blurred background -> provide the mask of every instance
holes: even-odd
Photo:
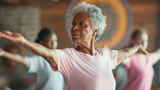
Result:
[[[26,35],[28,39],[33,41],[36,37],[36,34],[40,29],[45,27],[50,28],[54,30],[58,36],[58,44],[59,42],[58,48],[70,47],[74,47],[73,46],[69,39],[67,39],[68,37],[65,31],[65,17],[67,9],[71,1],[72,0],[0,0],[0,30],[5,29],[9,29],[15,31],[21,32]],[[129,31],[131,31],[137,28],[144,28],[148,31],[150,39],[149,40],[149,45],[148,50],[150,51],[154,51],[158,46],[159,45],[160,47],[158,36],[160,32],[160,28],[159,24],[160,22],[159,18],[160,18],[159,12],[160,14],[160,9],[159,0],[127,0],[131,12],[133,16],[133,21],[132,19],[133,24],[131,30]]]
[[[0,31],[6,29],[10,30],[14,32],[18,32],[25,36],[25,37],[30,40],[34,42],[37,37],[37,33],[43,28],[49,28],[54,30],[58,37],[58,48],[74,47],[74,46],[68,37],[66,30],[71,28],[66,24],[70,24],[70,17],[68,14],[72,11],[70,11],[73,7],[75,5],[80,2],[77,0],[0,0]],[[110,37],[105,37],[105,36],[98,42],[97,47],[101,47],[103,45],[101,44],[106,44],[110,48],[115,49],[119,49],[123,47],[129,43],[131,33],[136,29],[141,28],[146,29],[149,35],[149,42],[148,51],[151,52],[155,51],[158,48],[160,48],[160,0],[113,0],[115,1],[109,0],[100,0],[101,5],[103,9],[107,9],[107,11],[103,13],[107,15],[108,15],[108,21],[105,22],[108,24],[109,28],[105,29],[109,30],[106,35],[112,36]],[[2,48],[7,45],[11,43],[2,39],[0,39],[0,48]],[[154,67],[157,69],[156,73],[160,73],[160,64],[158,64]],[[103,6],[103,3],[108,2],[106,1],[113,3],[108,5],[109,9],[107,8],[107,4]],[[31,53],[27,52],[26,55],[32,55]],[[118,37],[112,37],[118,35],[122,35]],[[120,31],[119,26],[120,28],[120,26],[123,26]],[[101,42],[105,41],[108,43],[103,43]],[[111,12],[106,12],[109,10],[111,10]],[[97,2],[96,5],[100,5]],[[109,20],[111,19],[115,20],[116,21]],[[116,29],[114,26],[117,25]],[[89,0],[84,0],[90,2]],[[93,3],[96,1],[94,0],[93,0]],[[123,11],[118,11],[118,10],[122,10]],[[79,0],[80,1],[84,1],[83,0]],[[112,12],[113,9],[114,12]],[[118,38],[120,39],[115,39]],[[159,80],[160,82],[160,77]]]

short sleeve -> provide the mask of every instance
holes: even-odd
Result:
[[[72,56],[71,52],[72,54],[71,50],[64,50],[66,49],[62,50],[56,49],[56,51],[58,59],[58,70],[56,70],[62,73],[62,74],[69,75],[70,72],[72,68],[73,64],[72,59],[73,61]]]
[[[109,55],[111,68],[114,69],[115,69],[117,65],[118,55],[118,51],[116,50],[109,50]]]
[[[37,56],[30,56],[32,57],[26,56],[25,59],[27,62],[27,68],[28,72],[33,73],[37,73],[39,68],[39,64],[38,61],[39,63],[42,58],[43,60],[43,57]]]

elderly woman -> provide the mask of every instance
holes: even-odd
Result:
[[[58,49],[54,49],[54,50],[46,48],[41,45],[27,40],[20,34],[7,31],[0,32],[0,37],[4,38],[13,42],[21,45],[32,52],[44,57],[50,64],[53,70],[57,70],[57,71],[62,73],[64,77],[67,87],[68,90],[115,90],[115,81],[112,72],[112,70],[124,60],[138,51],[142,53],[146,53],[140,45],[135,45],[134,47],[121,50],[106,50],[102,48],[95,49],[94,46],[94,42],[98,40],[103,32],[106,25],[105,22],[106,17],[102,15],[102,13],[101,9],[93,5],[88,4],[84,2],[74,8],[73,13],[73,19],[71,33],[73,42],[77,44],[77,47],[75,48]]]

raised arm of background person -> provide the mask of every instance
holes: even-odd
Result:
[[[148,52],[144,50],[142,46],[140,45],[136,45],[133,47],[127,48],[120,50],[118,50],[118,58],[117,65],[119,65],[122,61],[126,60],[126,62],[122,64],[127,64],[127,62],[129,59],[128,58],[138,52],[143,54],[147,54]]]
[[[7,30],[3,30],[5,31],[0,32],[0,37],[10,41],[14,43],[20,44],[21,45],[27,49],[28,50],[32,52],[45,58],[53,68],[57,69],[58,67],[57,55],[55,50],[51,49],[49,49],[41,45],[34,42],[32,42],[24,38],[21,34],[17,33],[14,33]]]
[[[27,63],[23,56],[16,54],[10,53],[5,51],[0,48],[0,57],[3,57],[9,59],[7,60],[12,60],[16,62],[24,65],[25,66],[27,66]]]
[[[153,65],[157,63],[160,59],[160,49],[156,50],[155,52],[151,53],[152,59],[152,63]]]

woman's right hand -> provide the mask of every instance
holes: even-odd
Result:
[[[2,30],[4,31],[0,32],[0,37],[15,43],[21,43],[25,41],[26,40],[22,35],[18,33],[14,33],[7,30]]]

